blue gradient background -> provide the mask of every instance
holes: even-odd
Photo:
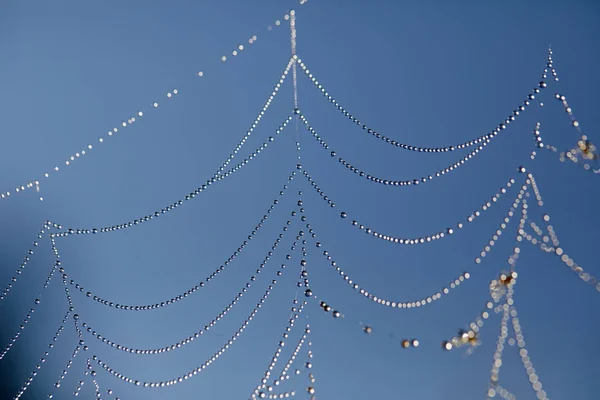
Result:
[[[237,144],[264,103],[290,56],[288,24],[268,32],[266,28],[292,7],[297,8],[298,53],[332,95],[370,126],[399,141],[424,146],[454,144],[488,133],[518,105],[539,80],[550,44],[561,81],[544,92],[545,108],[532,107],[472,161],[451,174],[419,187],[400,188],[376,185],[344,170],[301,129],[302,161],[326,193],[352,217],[396,236],[422,235],[455,225],[488,199],[523,163],[535,174],[553,224],[566,251],[590,273],[600,276],[597,248],[600,218],[596,212],[600,189],[597,176],[558,161],[556,155],[544,151],[531,163],[532,127],[540,120],[545,141],[565,150],[578,139],[559,103],[551,97],[557,90],[566,95],[589,138],[600,142],[596,130],[600,79],[597,74],[600,6],[594,1],[420,2],[311,0],[301,7],[294,1],[220,2],[4,2],[0,9],[0,145],[1,191],[39,177],[91,142],[96,149],[41,185],[42,203],[33,190],[0,202],[0,281],[8,282],[46,218],[77,229],[122,223],[166,206],[205,182]],[[74,292],[77,312],[107,337],[130,347],[163,347],[197,331],[225,307],[261,261],[303,190],[306,212],[325,247],[354,280],[381,297],[404,301],[432,294],[467,269],[473,278],[429,307],[406,310],[384,308],[361,297],[340,280],[313,247],[309,247],[308,268],[314,291],[347,316],[336,321],[313,304],[301,319],[286,348],[290,352],[305,322],[311,323],[317,399],[471,399],[485,396],[500,320],[496,315],[482,328],[482,346],[469,358],[461,350],[444,353],[439,344],[476,317],[488,298],[488,284],[504,267],[514,245],[515,220],[481,266],[472,261],[499,225],[514,195],[504,196],[495,207],[455,236],[422,246],[396,246],[352,229],[298,177],[274,214],[237,260],[206,288],[177,304],[153,312],[124,312],[101,306]],[[174,212],[137,228],[95,236],[74,236],[58,241],[64,267],[90,291],[120,303],[154,303],[181,293],[211,273],[240,245],[272,202],[296,162],[294,123],[262,154],[243,169]],[[515,298],[529,353],[550,398],[597,399],[600,314],[600,296],[554,257],[524,243],[517,268],[520,273]],[[103,391],[111,387],[121,399],[246,398],[262,377],[285,326],[299,268],[296,254],[268,301],[237,342],[207,370],[183,384],[161,389],[134,388],[99,370],[97,378]],[[203,363],[237,329],[267,287],[300,225],[295,224],[271,261],[237,307],[211,331],[183,349],[157,356],[127,355],[86,336],[91,351],[79,355],[56,396],[69,399],[83,373],[85,356],[96,354],[124,374],[140,380],[169,380]],[[300,107],[314,127],[342,157],[373,174],[396,179],[416,178],[450,164],[458,154],[429,155],[403,151],[373,139],[341,116],[301,74],[299,78]],[[62,286],[56,276],[18,343],[1,363],[1,398],[12,398],[44,352],[67,307]],[[41,288],[53,261],[45,239],[8,298],[0,303],[0,342],[5,345]],[[46,398],[77,341],[70,322],[24,399]],[[293,108],[290,78],[243,150],[244,156],[270,135]],[[515,347],[506,347],[500,383],[519,398],[535,398]],[[97,138],[140,110],[147,115],[100,145]],[[303,372],[280,386],[306,399],[307,376]],[[219,59],[255,33],[259,40],[225,64]],[[402,350],[399,341],[413,336],[422,342],[418,349]],[[87,379],[80,397],[93,397],[92,383]],[[371,336],[361,332],[360,322],[374,326]],[[169,102],[164,95],[175,87],[181,92]]]

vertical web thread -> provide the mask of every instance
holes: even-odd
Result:
[[[295,16],[295,10],[291,10],[289,16],[290,14],[290,21],[291,43],[291,47],[292,57],[296,60],[296,33],[297,35],[295,21],[296,21]],[[298,110],[298,102],[297,79],[297,64],[295,61],[292,66],[293,83],[294,103],[294,108]]]

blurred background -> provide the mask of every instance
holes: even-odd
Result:
[[[302,5],[290,0],[196,2],[192,1],[20,2],[9,0],[0,5],[0,193],[12,192],[0,202],[0,281],[3,289],[13,276],[18,278],[0,306],[0,347],[8,344],[31,307],[36,309],[19,338],[0,362],[0,399],[15,397],[52,342],[54,346],[22,399],[71,398],[79,380],[85,380],[79,397],[93,398],[94,386],[84,374],[86,358],[95,355],[125,376],[142,381],[172,380],[199,366],[223,346],[249,315],[273,278],[278,283],[247,329],[221,357],[197,376],[174,386],[154,389],[130,385],[95,367],[104,399],[248,398],[265,373],[286,325],[293,298],[305,299],[296,285],[302,256],[289,247],[303,224],[296,218],[264,270],[235,307],[205,335],[182,348],[159,355],[128,354],[83,333],[89,350],[77,356],[58,390],[54,386],[79,340],[70,319],[57,341],[52,340],[68,307],[59,273],[42,289],[55,261],[47,236],[40,240],[22,275],[15,274],[46,219],[74,229],[111,227],[151,214],[186,196],[210,178],[244,136],[272,92],[290,58],[290,27],[284,15],[295,8],[298,55],[329,93],[365,124],[400,143],[430,147],[458,144],[490,132],[517,108],[540,80],[550,45],[560,82],[551,81],[532,106],[476,156],[455,171],[426,184],[404,187],[378,185],[344,169],[299,123],[302,165],[337,206],[332,210],[298,174],[266,222],[240,254],[208,285],[178,303],[151,311],[125,311],[103,306],[71,288],[75,312],[101,335],[126,347],[161,348],[190,336],[218,315],[253,275],[302,195],[304,211],[324,247],[308,241],[306,258],[311,288],[319,299],[309,304],[291,333],[276,371],[283,367],[308,322],[311,326],[312,371],[305,370],[306,346],[289,371],[301,370],[274,390],[296,391],[296,397],[309,398],[306,388],[312,384],[317,399],[468,399],[485,397],[502,315],[493,315],[480,331],[481,345],[468,357],[463,349],[444,352],[439,344],[469,325],[489,299],[489,282],[505,269],[515,244],[518,213],[481,265],[473,262],[500,225],[524,177],[515,170],[522,165],[534,174],[545,202],[541,211],[530,201],[532,219],[547,213],[565,251],[588,272],[600,277],[597,248],[600,218],[596,210],[600,193],[599,177],[541,148],[532,162],[534,124],[539,121],[544,141],[563,151],[573,148],[579,137],[553,93],[564,94],[590,140],[599,142],[598,121],[600,5],[593,1],[416,2],[311,0]],[[120,304],[149,304],[168,300],[202,281],[225,262],[255,228],[296,166],[296,121],[275,136],[276,129],[293,111],[292,78],[288,76],[262,119],[230,166],[237,165],[272,135],[277,138],[242,169],[167,215],[128,229],[94,235],[74,235],[56,240],[67,275],[93,294]],[[523,241],[514,298],[531,360],[549,398],[596,399],[599,364],[600,294],[573,274],[557,257]],[[298,68],[299,107],[312,126],[338,154],[357,167],[382,179],[411,180],[445,168],[469,151],[429,154],[401,150],[369,135],[337,111]],[[424,236],[457,225],[488,200],[513,176],[519,183],[487,212],[451,237],[416,247],[381,241],[350,226],[354,218],[375,230],[397,237]],[[410,302],[433,294],[467,270],[472,278],[432,304],[416,309],[392,309],[367,300],[342,281],[321,254],[326,249],[350,277],[378,297]],[[505,346],[499,383],[519,398],[536,398],[516,347]],[[338,320],[318,308],[321,298],[345,315]],[[37,179],[40,186],[15,194],[15,188]],[[420,347],[403,349],[400,340],[418,338]],[[274,272],[283,262],[288,266],[280,278]],[[372,326],[373,333],[366,335],[360,324]]]

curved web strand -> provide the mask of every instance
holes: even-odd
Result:
[[[356,220],[352,220],[351,225],[374,237],[398,244],[412,245],[428,243],[432,241],[442,239],[453,234],[454,228],[447,228],[443,231],[420,237],[396,237],[380,233],[362,224]],[[476,218],[480,216],[482,211],[488,211],[501,195],[507,192],[507,188],[509,188],[516,182],[514,178],[510,178],[503,188],[491,197],[491,201],[486,202],[481,208],[480,212],[478,208],[466,219],[467,223],[473,222]],[[327,196],[315,182],[306,170],[303,170],[303,174],[306,178],[312,187],[320,196],[323,200],[329,204],[331,208],[335,208],[335,203]],[[339,214],[342,219],[348,219],[349,215],[343,211]],[[464,227],[464,223],[460,222],[456,225],[459,230]],[[520,167],[519,172],[525,172],[524,168]]]
[[[120,310],[131,311],[146,311],[168,306],[181,300],[196,292],[202,288],[227,268],[231,262],[239,256],[249,243],[263,226],[266,221],[279,203],[289,186],[295,175],[295,171],[292,171],[282,189],[269,208],[258,223],[247,237],[226,261],[207,277],[202,281],[197,284],[186,291],[164,301],[143,305],[122,304],[108,300],[95,294],[90,291],[86,291],[83,286],[73,279],[69,281],[70,285],[75,287],[80,293],[85,293],[87,297],[100,304]]]
[[[65,231],[52,234],[55,237],[66,237],[75,234],[81,234],[85,235],[112,232],[133,227],[152,220],[166,214],[183,205],[185,201],[189,201],[193,199],[202,192],[208,189],[209,186],[226,178],[239,170],[255,158],[267,147],[270,142],[274,141],[274,137],[271,136],[257,148],[257,150],[248,157],[225,173],[221,174],[216,173],[203,185],[181,199],[159,210],[138,219],[130,220],[126,222],[101,228],[83,229],[76,229],[70,228]],[[292,118],[290,115],[284,121],[280,127],[276,130],[275,135],[278,135],[287,125]],[[58,229],[63,229],[62,225],[53,222],[52,227]]]
[[[131,385],[155,388],[169,386],[184,382],[186,380],[191,378],[204,370],[219,358],[226,350],[230,348],[237,339],[244,331],[263,305],[270,292],[276,284],[272,284],[266,293],[260,300],[256,307],[228,341],[210,358],[197,367],[175,378],[163,381],[154,381],[150,382],[137,380],[122,374],[117,371],[96,356],[91,358],[102,368],[112,375]],[[291,259],[291,255],[287,254],[286,259]],[[285,269],[285,264],[283,264],[281,269]],[[296,241],[293,245],[295,247]]]
[[[295,64],[294,58],[290,58],[283,72],[264,105],[242,139],[218,169],[215,175],[219,175],[224,172],[226,168],[243,146],[256,128],[270,106],[285,80],[293,64]]]
[[[271,259],[273,253],[277,248],[281,242],[289,226],[292,222],[293,218],[287,221],[282,228],[282,232],[273,243],[270,249],[259,266],[238,292],[234,299],[215,317],[201,329],[189,336],[173,344],[158,348],[146,349],[139,349],[133,348],[116,343],[100,334],[91,326],[84,322],[82,325],[87,331],[93,337],[105,344],[122,351],[134,354],[147,355],[154,355],[176,350],[181,348],[199,338],[206,332],[211,329],[228,314],[247,292],[257,278]],[[275,279],[273,284],[269,286],[262,298],[266,300],[268,297],[272,288],[277,284]],[[281,276],[284,265],[277,271],[276,276]],[[260,307],[261,301],[256,305],[256,309]]]
[[[300,113],[300,118],[308,130],[315,139],[326,151],[331,150],[330,154],[332,158],[337,158],[338,163],[348,170],[353,172],[359,176],[373,182],[385,185],[394,186],[406,186],[417,185],[421,183],[425,183],[449,173],[453,171],[471,159],[488,145],[492,139],[486,139],[473,150],[456,162],[432,174],[419,178],[415,178],[407,180],[401,180],[383,179],[367,173],[363,170],[358,168],[340,156],[325,142],[308,122],[304,115]]]
[[[32,317],[37,307],[41,302],[43,292],[40,292],[34,302],[33,306],[29,310],[25,317],[22,321],[14,335],[11,338],[8,343],[0,353],[0,360],[2,360],[10,350],[16,342]],[[53,266],[43,286],[42,290],[47,289],[57,269],[60,264],[60,261],[56,261]]]
[[[531,102],[540,91],[548,86],[544,79],[528,94],[526,99],[501,123],[491,132],[474,139],[456,145],[437,147],[422,147],[405,144],[385,136],[379,133],[363,123],[344,108],[338,102],[319,82],[301,59],[297,59],[297,62],[313,84],[341,114],[345,116],[352,122],[360,127],[366,132],[379,139],[391,145],[402,149],[419,152],[430,153],[438,153],[458,150],[480,144],[496,136],[520,115],[524,111],[531,105]]]
[[[16,395],[15,394],[14,400],[19,400],[23,395],[29,387],[38,373],[42,366],[46,361],[51,352],[54,347],[54,342],[56,342],[60,336],[64,329],[64,326],[70,316],[71,312],[68,310],[63,318],[60,326],[54,334],[51,342],[47,346],[48,350],[46,350],[36,366],[36,367],[30,374],[29,378],[25,382]]]
[[[23,261],[15,272],[15,274],[11,277],[10,281],[6,286],[4,290],[0,294],[0,301],[5,299],[8,295],[13,287],[14,283],[16,283],[19,275],[23,273],[27,265],[30,260],[30,256],[34,255],[34,248],[38,246],[39,243],[38,240],[42,239],[44,234],[47,229],[50,229],[51,225],[47,220],[40,230],[37,235],[37,240],[33,241],[32,246],[28,251],[27,256],[25,256]]]
[[[350,286],[356,292],[375,303],[385,306],[397,309],[422,307],[442,298],[443,295],[448,295],[451,291],[459,286],[472,276],[468,271],[463,272],[444,287],[441,290],[417,300],[410,301],[391,301],[376,295],[354,281],[331,255],[328,250],[323,249],[322,256],[328,261],[330,266],[334,269],[338,276]],[[521,201],[526,190],[522,188],[511,205],[499,228],[492,236],[478,254],[484,257],[490,253],[492,247],[497,243],[500,236],[510,222],[516,208]],[[312,227],[312,232],[314,236],[313,242],[317,248],[323,248],[323,244],[317,238],[317,234]],[[475,263],[479,264],[482,260],[479,256],[475,258]],[[308,223],[306,228],[311,228]]]

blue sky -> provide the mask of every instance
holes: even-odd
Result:
[[[302,165],[337,206],[331,210],[299,174],[244,251],[208,285],[174,305],[147,312],[114,310],[73,292],[77,313],[104,336],[129,347],[162,347],[194,333],[223,310],[254,273],[302,196],[304,211],[323,246],[318,249],[308,240],[306,262],[311,288],[319,298],[303,311],[281,357],[287,359],[307,323],[311,324],[315,396],[320,399],[367,398],[465,399],[485,396],[501,317],[495,314],[481,330],[481,346],[468,358],[461,349],[443,353],[439,344],[475,318],[489,299],[489,282],[505,269],[515,243],[516,217],[481,265],[472,262],[500,224],[516,194],[515,187],[473,223],[448,238],[415,247],[378,240],[350,226],[352,218],[392,236],[421,236],[455,226],[493,196],[509,178],[524,179],[515,169],[522,164],[534,174],[544,198],[544,212],[530,205],[532,219],[547,212],[566,252],[593,275],[600,276],[596,248],[600,218],[594,211],[600,191],[597,177],[542,150],[532,163],[533,127],[539,120],[544,141],[566,151],[578,138],[554,93],[564,93],[590,140],[600,142],[595,131],[600,80],[597,74],[600,7],[593,2],[455,2],[338,2],[329,0],[244,2],[227,0],[216,3],[181,1],[35,4],[5,3],[0,14],[0,101],[2,138],[0,192],[12,191],[10,198],[0,200],[0,279],[8,284],[45,219],[69,228],[99,228],[123,223],[160,210],[204,184],[238,144],[267,100],[290,58],[289,27],[282,16],[291,8],[296,8],[299,56],[330,94],[360,120],[392,139],[418,146],[445,146],[476,138],[496,128],[538,83],[550,44],[560,82],[551,82],[536,102],[476,157],[450,174],[416,187],[390,187],[367,181],[342,167],[298,124]],[[275,199],[296,164],[296,121],[275,136],[276,129],[294,110],[290,75],[231,167],[272,136],[278,137],[250,163],[176,210],[138,226],[113,232],[56,239],[65,271],[88,290],[114,302],[137,305],[159,302],[184,292],[212,273],[240,246]],[[90,351],[78,355],[56,396],[70,397],[85,369],[85,357],[97,356],[125,375],[145,381],[168,380],[200,365],[224,344],[243,322],[274,278],[278,283],[244,333],[214,364],[192,379],[168,388],[150,389],[128,385],[98,368],[97,380],[104,393],[110,388],[122,399],[192,398],[198,394],[226,399],[247,397],[263,376],[286,325],[291,301],[305,291],[296,287],[302,255],[288,251],[299,230],[309,233],[297,216],[267,265],[239,302],[214,328],[182,349],[158,355],[134,355],[111,348],[84,333]],[[515,300],[530,357],[550,398],[593,399],[596,389],[600,295],[556,258],[524,242],[519,260]],[[299,108],[317,132],[342,157],[367,172],[389,179],[414,179],[445,167],[466,153],[427,154],[405,151],[373,138],[336,111],[301,72],[298,79]],[[51,282],[26,329],[2,361],[2,396],[13,397],[48,347],[67,306],[59,274]],[[39,293],[54,260],[47,238],[43,239],[8,297],[0,302],[2,346],[8,342]],[[404,301],[433,294],[466,270],[473,277],[433,304],[419,309],[390,309],[369,301],[342,282],[320,253],[326,249],[354,280],[380,297]],[[70,320],[23,399],[44,398],[52,389],[78,340]],[[506,346],[500,384],[520,398],[535,398],[515,347]],[[307,398],[306,346],[291,368],[303,371],[282,384],[281,391],[296,390],[298,398]],[[13,193],[16,185],[39,179],[41,192]],[[346,316],[336,320],[318,308],[322,299]],[[90,144],[94,148],[67,167],[64,161]],[[108,137],[107,132],[136,115],[136,122]],[[418,338],[419,348],[401,349],[401,339]],[[91,398],[94,388],[86,376],[81,396]],[[373,326],[373,333],[365,336],[360,323]],[[275,272],[283,262],[287,264],[281,278]],[[242,43],[244,50],[234,57],[231,52]]]

